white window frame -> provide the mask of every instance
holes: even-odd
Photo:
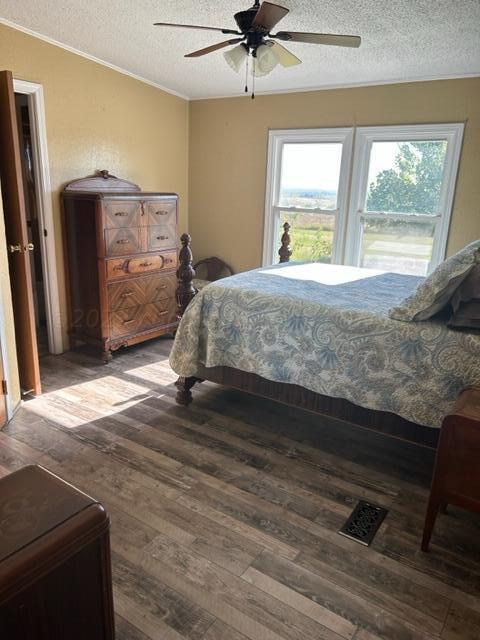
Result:
[[[436,220],[432,256],[428,271],[431,272],[445,257],[450,222],[463,137],[464,123],[453,123],[451,124],[416,125],[405,125],[362,127],[356,128],[350,201],[350,207],[346,232],[346,240],[345,263],[356,266],[360,263],[362,240],[362,228],[361,219],[370,217],[377,219],[383,217],[390,219],[397,218],[425,221]],[[447,140],[447,147],[438,210],[434,215],[416,214],[394,214],[387,212],[364,212],[364,205],[368,188],[368,176],[372,144],[379,141],[398,142],[414,140]]]
[[[278,251],[280,244],[279,216],[281,211],[290,211],[296,213],[314,213],[335,215],[335,222],[334,243],[332,257],[332,263],[342,263],[348,200],[348,189],[352,156],[354,128],[342,128],[300,129],[270,130],[268,140],[267,178],[264,224],[264,238],[262,264],[266,266],[278,261]],[[286,143],[323,143],[339,143],[343,144],[337,200],[337,208],[333,210],[314,208],[305,209],[296,207],[278,207],[282,162],[283,148]]]

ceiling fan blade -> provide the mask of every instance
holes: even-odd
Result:
[[[276,57],[279,63],[284,67],[288,67],[297,65],[303,62],[296,56],[283,46],[276,42],[272,42],[270,46]]]
[[[221,42],[185,55],[184,57],[190,58],[193,57],[199,57],[207,54],[230,45],[236,44],[243,41],[244,37],[236,38]]]
[[[193,25],[170,23],[156,22],[158,23],[154,23],[154,26],[160,26],[175,27],[192,29],[196,29],[214,31],[220,32],[226,34],[236,34],[240,35],[242,33],[236,30],[205,26]]]
[[[297,32],[296,32],[281,31],[274,35],[272,33],[271,37],[279,39],[283,41],[289,41],[302,42],[316,44],[330,45],[346,47],[359,47],[361,43],[361,39],[359,36],[343,35]]]
[[[265,1],[260,7],[252,23],[252,27],[260,28],[266,32],[270,32],[283,17],[288,14],[289,10],[281,6]]]

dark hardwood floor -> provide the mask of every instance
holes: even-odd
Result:
[[[420,552],[420,540],[434,453],[363,430],[205,383],[194,389],[194,404],[187,409],[174,404],[174,376],[167,363],[171,339],[160,339],[116,353],[113,362],[105,367],[89,349],[43,358],[42,365],[44,395],[24,404],[13,421],[0,434],[0,475],[30,463],[40,463],[104,503],[112,518],[112,555],[118,640],[429,640],[478,640],[480,636],[480,517],[455,509],[439,517],[429,555]],[[388,507],[389,513],[369,549],[336,533],[360,497]]]

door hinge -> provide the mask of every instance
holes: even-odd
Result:
[[[2,380],[1,387],[2,385],[2,391],[3,395],[7,395],[8,393],[7,381],[6,380]]]

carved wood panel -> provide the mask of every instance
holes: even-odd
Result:
[[[139,252],[142,250],[140,229],[136,227],[129,228],[109,229],[105,231],[106,253],[107,256],[127,255]]]
[[[153,226],[157,225],[172,224],[176,225],[176,200],[169,201],[165,200],[159,201],[147,201],[144,202],[144,208],[146,219],[146,223]]]
[[[125,335],[133,334],[140,331],[161,325],[173,323],[176,319],[176,301],[173,297],[153,303],[115,311],[110,314],[110,322],[111,336],[114,338]]]
[[[166,248],[172,245],[175,241],[175,227],[174,223],[169,225],[151,226],[148,230],[147,251],[153,251],[159,249]]]
[[[113,200],[104,202],[105,222],[105,227],[109,229],[111,228],[132,227],[138,227],[141,222],[141,218],[143,210],[140,202],[136,201],[117,201]]]
[[[148,276],[133,278],[123,282],[113,283],[108,285],[108,293],[109,307],[111,311],[146,304],[160,300],[174,297],[176,286],[176,279],[174,275],[165,276],[158,274]]]

